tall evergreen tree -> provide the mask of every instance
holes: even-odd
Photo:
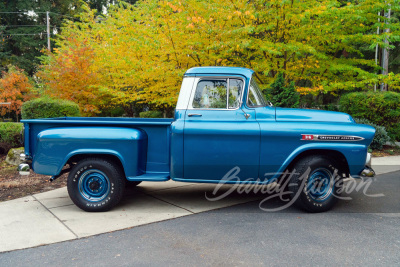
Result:
[[[285,79],[282,73],[279,73],[275,81],[271,84],[269,89],[267,89],[267,97],[275,106],[282,107],[286,107],[295,108],[299,107],[299,99],[300,99],[299,95],[296,91],[294,82],[292,80],[287,86],[285,80]]]
[[[55,33],[58,33],[63,20],[67,17],[71,17],[77,12],[74,8],[79,0],[41,0],[37,1],[25,0],[6,0],[0,2],[0,24],[2,27],[0,42],[0,70],[4,71],[7,65],[15,65],[24,70],[31,75],[36,71],[36,67],[40,62],[38,58],[42,53],[41,51],[47,47],[46,11],[50,11],[51,38],[53,38]],[[54,46],[53,40],[50,45]]]
[[[54,38],[55,34],[60,32],[60,28],[64,19],[79,20],[73,17],[80,12],[81,0],[40,0],[36,1],[28,0],[0,0],[0,71],[5,71],[7,65],[14,65],[26,71],[29,75],[33,75],[37,71],[37,67],[40,63],[38,57],[42,55],[43,50],[47,48],[46,12],[50,11],[51,38]],[[113,0],[84,0],[92,9],[96,9],[98,14],[104,13],[110,6],[118,4],[121,1]],[[133,4],[137,0],[127,0],[126,2]],[[56,44],[51,40],[51,48]]]

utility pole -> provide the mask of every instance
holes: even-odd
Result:
[[[378,51],[379,47],[377,43],[375,53],[375,63],[377,67],[378,65]],[[377,30],[377,34],[379,37],[380,30],[378,25]],[[378,12],[378,24],[380,21],[380,12]],[[377,86],[378,85],[374,84],[374,92],[376,92]]]
[[[384,75],[388,75],[388,71],[389,55],[389,49],[390,48],[387,47],[383,48],[382,59],[382,74]],[[385,12],[385,24],[389,24],[390,17],[391,13],[391,9],[389,8],[387,12]],[[387,91],[387,84],[381,83],[381,91]],[[388,39],[386,36],[385,41],[385,43],[388,47],[389,43]],[[389,33],[389,28],[387,27],[384,31],[384,33]]]
[[[47,29],[47,37],[48,47],[48,51],[51,52],[50,41],[50,24],[49,11],[46,12]]]

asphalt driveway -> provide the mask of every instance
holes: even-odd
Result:
[[[166,221],[149,224],[110,233],[28,249],[0,253],[0,266],[81,266],[90,264],[97,266],[178,265],[182,266],[219,265],[225,266],[258,265],[280,266],[285,265],[323,265],[327,266],[348,265],[357,265],[374,266],[379,265],[400,266],[400,171],[377,176],[366,192],[362,190],[352,192],[349,196],[352,200],[342,200],[331,212],[316,214],[303,213],[292,207],[278,212],[266,212],[259,208],[259,200],[230,207],[195,214]],[[264,204],[264,208],[274,208],[283,204],[279,199],[273,199]],[[366,194],[378,196],[384,194],[379,197],[366,196]]]

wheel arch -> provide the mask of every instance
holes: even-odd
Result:
[[[71,155],[70,154],[64,165],[65,167],[68,163],[71,167],[72,166],[77,163],[84,159],[91,158],[97,158],[105,160],[115,164],[119,167],[124,174],[126,179],[126,175],[123,163],[120,157],[115,153],[76,153]]]
[[[343,178],[344,173],[345,177],[349,177],[350,175],[349,165],[347,160],[343,153],[340,152],[336,150],[326,149],[311,149],[302,152],[295,156],[288,166],[287,169],[292,169],[297,162],[303,158],[310,156],[322,156],[327,157],[334,161],[338,165],[339,171]]]

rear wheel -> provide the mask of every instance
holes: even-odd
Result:
[[[99,211],[107,211],[111,209],[120,202],[123,196],[125,188],[125,178],[121,169],[116,164],[100,158],[88,158],[77,163],[72,169],[68,178],[67,187],[69,195],[73,202],[80,208],[86,211],[94,212]]]
[[[341,192],[342,192],[343,180],[337,173],[341,173],[335,161],[327,157],[321,156],[310,156],[298,161],[294,166],[294,171],[295,173],[292,177],[288,186],[288,190],[291,191],[291,196],[296,206],[310,212],[322,212],[330,210],[336,203]]]

